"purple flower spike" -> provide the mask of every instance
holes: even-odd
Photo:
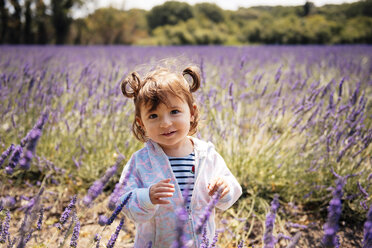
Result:
[[[63,225],[67,220],[70,215],[71,211],[75,206],[77,198],[77,195],[74,195],[69,204],[65,209],[60,218],[60,222],[59,220],[60,226],[59,224],[58,228],[61,229]]]
[[[77,247],[77,243],[79,238],[80,228],[80,222],[78,218],[76,217],[75,223],[75,227],[74,227],[70,243],[70,247],[76,248]]]
[[[279,207],[279,195],[275,193],[273,201],[271,203],[271,208],[269,213],[267,214],[265,224],[265,231],[263,239],[264,241],[264,248],[274,248],[276,241],[277,241],[274,235],[273,236],[273,231],[274,227],[276,214],[277,210]]]
[[[34,130],[31,130],[29,141],[27,145],[26,149],[24,149],[20,160],[19,163],[21,168],[25,170],[28,170],[30,167],[30,163],[34,155],[38,141],[41,136],[41,130],[37,129],[32,129]]]
[[[238,248],[243,248],[244,242],[244,240],[240,240],[239,245],[238,243]]]
[[[14,149],[14,150],[9,160],[10,160],[9,164],[8,165],[5,169],[7,174],[9,174],[9,175],[13,173],[14,169],[18,163],[22,153],[23,149],[20,145],[17,145]]]
[[[113,192],[110,197],[109,201],[108,206],[110,210],[114,210],[116,206],[117,202],[122,195],[123,195],[123,191],[127,183],[129,178],[131,175],[134,168],[134,166],[131,166],[126,173],[123,179],[115,185],[115,188]]]
[[[14,208],[14,207],[16,203],[16,199],[12,196],[7,196],[3,198],[2,197],[1,201],[3,205],[4,208],[10,209]]]
[[[94,242],[96,242],[96,248],[99,248],[100,246],[100,242],[102,237],[98,234],[96,234],[94,238]]]
[[[364,224],[364,234],[363,243],[363,248],[367,248],[372,247],[372,205],[371,205],[367,214],[367,218],[365,223]]]
[[[3,152],[0,158],[0,170],[2,167],[2,165],[5,160],[10,154],[14,149],[15,148],[14,144],[11,144],[7,149],[7,150]]]
[[[217,190],[214,194],[212,198],[209,202],[202,217],[200,218],[198,223],[196,227],[196,231],[197,233],[201,233],[203,227],[209,218],[211,212],[217,203],[220,198],[221,194],[220,190]]]
[[[132,192],[130,192],[126,197],[116,208],[114,212],[108,220],[107,223],[107,225],[111,225],[114,220],[115,220],[117,216],[121,211],[122,209],[127,203],[132,194]]]
[[[107,248],[113,248],[115,244],[117,238],[121,229],[122,229],[124,222],[124,218],[122,218],[117,228],[116,229],[115,233],[112,235],[107,245]]]
[[[174,248],[181,248],[186,247],[185,244],[184,227],[188,218],[187,205],[188,205],[189,197],[190,185],[188,182],[187,186],[183,192],[183,201],[181,205],[176,210],[177,218],[176,227],[177,237],[175,241],[173,243],[171,247]]]
[[[42,224],[44,213],[44,208],[42,207],[41,206],[39,218],[37,224],[37,230],[39,230],[39,232],[42,228]]]
[[[218,241],[218,239],[219,233],[215,233],[215,235],[210,246],[208,247],[211,248],[215,248]]]
[[[147,248],[152,248],[152,241],[150,241],[147,246]]]
[[[324,226],[324,235],[322,241],[324,247],[337,247],[338,243],[337,233],[339,225],[338,226],[339,219],[341,215],[342,207],[341,199],[343,195],[343,187],[345,183],[345,179],[343,178],[338,178],[336,182],[336,186],[334,189],[333,193],[333,197],[328,208],[328,216],[327,221]]]
[[[106,171],[104,176],[101,178],[95,181],[91,187],[90,187],[86,196],[84,197],[83,201],[86,206],[90,205],[92,201],[98,197],[102,192],[104,187],[115,173],[116,173],[119,165],[124,158],[123,156],[119,156],[115,164]]]
[[[9,237],[10,220],[11,218],[9,209],[6,213],[5,223],[2,226],[2,235],[0,237],[0,243],[4,243],[6,242],[6,238]]]
[[[107,224],[108,220],[108,218],[107,217],[103,215],[99,215],[98,225],[99,224],[101,226],[103,226]]]

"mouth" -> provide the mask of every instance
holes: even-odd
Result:
[[[177,132],[175,131],[169,131],[171,132],[166,132],[161,134],[161,135],[166,136],[170,136],[174,134],[175,133]]]

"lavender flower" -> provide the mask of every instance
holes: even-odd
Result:
[[[98,234],[96,234],[94,238],[94,242],[96,242],[96,248],[99,248],[101,239],[102,237]]]
[[[77,247],[77,243],[79,238],[80,228],[80,222],[78,218],[76,216],[75,224],[72,235],[70,243],[70,247],[76,248]]]
[[[115,188],[113,192],[110,197],[109,201],[108,206],[110,210],[114,210],[116,206],[118,200],[121,196],[130,176],[131,175],[134,168],[134,166],[130,166],[123,179],[115,185]]]
[[[103,226],[107,224],[108,220],[108,218],[107,217],[103,215],[99,215],[98,225],[99,224],[101,226]]]
[[[124,158],[123,156],[119,156],[119,157],[116,162],[113,166],[106,170],[105,175],[101,178],[95,181],[91,187],[89,189],[87,194],[84,198],[83,201],[86,206],[87,206],[102,193],[104,187],[108,182],[112,176],[116,174],[119,165]]]
[[[76,202],[77,198],[77,195],[74,195],[71,200],[69,204],[65,209],[60,218],[58,227],[60,230],[65,222],[66,222],[70,215],[71,210],[75,207]]]
[[[127,203],[132,194],[132,192],[130,192],[122,202],[118,205],[113,213],[109,219],[108,218],[107,225],[111,225],[114,220],[115,220],[117,216],[121,211],[122,209]]]
[[[339,90],[338,94],[339,98],[340,99],[342,95],[342,90],[343,84],[345,80],[345,78],[342,78],[339,84]]]
[[[363,248],[368,248],[372,247],[372,205],[371,205],[369,210],[367,214],[367,218],[365,223],[364,224],[364,232],[363,243]]]
[[[10,233],[9,235],[10,220],[11,218],[10,213],[9,209],[6,213],[6,216],[5,221],[2,226],[2,235],[0,237],[0,243],[4,243],[6,242],[6,238],[9,237]]]
[[[239,245],[238,243],[238,248],[243,248],[244,242],[244,240],[240,240]]]
[[[221,195],[221,194],[220,190],[217,190],[214,194],[212,198],[209,202],[205,209],[203,216],[200,218],[198,223],[195,229],[197,233],[200,233],[203,227],[209,218],[211,212],[217,203]]]
[[[273,232],[275,221],[276,214],[277,210],[279,207],[279,195],[275,193],[273,201],[271,203],[271,207],[270,212],[267,214],[266,218],[265,227],[265,231],[263,239],[264,241],[264,248],[272,248],[275,246],[276,240],[275,236],[273,236]]]
[[[116,229],[115,233],[112,235],[107,245],[107,248],[113,248],[115,244],[117,238],[121,229],[122,229],[124,222],[124,218],[122,218],[117,228]]]
[[[37,230],[39,230],[39,232],[42,228],[42,224],[44,213],[44,209],[45,208],[41,207],[39,215],[39,218],[37,224]]]
[[[210,248],[215,248],[218,241],[218,239],[219,233],[216,232],[211,244],[209,247]]]
[[[297,232],[293,238],[292,239],[290,243],[287,247],[288,248],[296,248],[301,236],[301,232]]]
[[[328,216],[327,221],[324,226],[324,235],[322,241],[323,245],[326,247],[335,247],[337,246],[338,238],[337,240],[338,222],[341,214],[342,208],[342,206],[341,199],[343,195],[343,187],[345,183],[345,179],[343,178],[338,178],[336,182],[336,186],[334,189],[333,193],[333,197],[328,208]]]
[[[26,149],[24,149],[20,160],[19,163],[21,168],[25,170],[28,170],[30,167],[30,163],[33,157],[34,157],[34,153],[36,149],[36,146],[38,141],[41,136],[41,131],[38,129],[33,129],[31,132],[29,141],[27,145]]]
[[[187,186],[183,192],[183,201],[181,205],[176,209],[177,221],[176,227],[177,237],[175,241],[173,242],[172,247],[175,248],[181,248],[186,247],[185,244],[184,227],[188,218],[188,211],[187,213],[189,196],[190,186],[190,182],[188,182]]]
[[[8,209],[10,209],[14,208],[14,207],[16,203],[16,199],[12,196],[7,196],[1,199],[3,206],[4,207]]]
[[[27,236],[24,240],[24,244],[21,246],[25,247],[25,246],[29,241],[31,239],[32,235],[35,230],[36,229],[31,229],[31,230]]]
[[[9,174],[9,175],[13,173],[14,169],[18,163],[23,150],[23,148],[19,145],[17,145],[14,149],[12,154],[10,158],[9,159],[10,161],[8,165],[5,169],[7,174]]]
[[[7,149],[7,150],[3,152],[0,158],[0,170],[2,167],[2,165],[5,160],[10,154],[14,149],[15,148],[14,144],[11,144]]]
[[[207,230],[205,225],[202,230],[202,240],[200,248],[208,248],[209,244],[209,240],[207,236]],[[179,247],[178,245],[177,247]]]

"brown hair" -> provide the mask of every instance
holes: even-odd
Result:
[[[143,104],[150,107],[151,111],[156,109],[160,103],[168,105],[167,94],[171,94],[179,98],[184,101],[189,105],[190,111],[193,115],[194,119],[190,124],[189,136],[196,133],[199,119],[199,114],[197,106],[194,110],[193,106],[196,105],[195,100],[192,94],[194,92],[200,87],[200,74],[198,68],[191,66],[184,69],[182,73],[175,73],[166,68],[160,68],[151,72],[142,80],[137,72],[133,72],[124,79],[121,83],[121,88],[123,95],[129,98],[134,98],[135,112],[135,117],[141,117],[140,108]],[[144,142],[147,140],[146,135],[144,131],[135,118],[132,125],[132,131],[137,139]],[[185,77],[187,75],[191,76],[192,82],[188,82]]]

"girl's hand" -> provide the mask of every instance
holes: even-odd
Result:
[[[228,184],[224,178],[223,177],[219,177],[214,179],[208,184],[209,195],[212,196],[217,190],[221,191],[221,194],[220,199],[224,197],[224,196],[230,192],[230,188]]]
[[[173,192],[175,192],[174,185],[169,183],[172,180],[169,178],[167,179],[161,180],[161,181],[151,186],[149,191],[150,199],[153,204],[168,204],[171,202],[167,200],[165,200],[161,199],[164,198],[171,197],[173,196]]]

